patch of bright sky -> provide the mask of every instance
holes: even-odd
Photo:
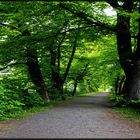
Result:
[[[116,10],[115,12],[112,7],[111,7],[104,9],[105,14],[108,16],[116,16],[117,12],[116,14]]]

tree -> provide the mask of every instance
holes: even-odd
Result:
[[[60,74],[60,65],[61,61],[60,56],[61,58],[61,52],[60,48],[65,38],[65,35],[60,42],[57,47],[57,51],[52,47],[51,46],[50,51],[51,57],[50,62],[52,70],[51,74],[52,72],[53,89],[54,87],[57,91],[62,97],[62,99],[65,99],[63,91],[63,87],[68,75],[74,56],[76,50],[77,44],[78,33],[75,33],[74,36],[75,39],[74,40],[71,44],[72,44],[72,51],[69,58],[67,63],[66,66],[66,67],[63,74]],[[56,66],[56,59],[58,63],[57,64]]]
[[[81,71],[73,78],[74,82],[74,86],[72,94],[72,96],[75,96],[76,91],[77,87],[77,86],[81,79],[82,80],[83,79],[86,73],[88,66],[88,64],[87,64],[83,67],[85,68]]]
[[[136,18],[135,13],[133,14],[132,12],[134,11],[135,12],[139,3],[132,0],[128,0],[121,3],[118,2],[120,1],[115,1],[113,2],[107,1],[117,12],[117,23],[116,27],[105,23],[99,20],[93,16],[87,14],[87,11],[82,12],[81,9],[77,9],[76,6],[72,9],[69,4],[66,4],[66,3],[59,5],[63,8],[72,13],[76,16],[83,20],[88,24],[92,24],[93,26],[97,26],[103,29],[114,32],[116,33],[117,41],[117,45],[119,57],[119,59],[121,66],[124,71],[126,79],[123,87],[122,94],[125,94],[126,101],[127,100],[140,98],[140,93],[139,86],[140,88],[139,81],[140,80],[139,73],[139,60],[140,62],[139,55],[139,28],[137,25],[138,31],[138,35],[135,36],[137,40],[137,46],[133,46],[133,44],[131,44],[131,41],[134,36],[132,34],[133,32],[130,29],[132,25],[131,21],[129,20],[133,18],[133,15],[135,19]],[[134,32],[135,33],[137,33],[136,29]],[[138,20],[138,24],[139,24],[139,20]],[[138,18],[138,16],[137,15],[137,20]],[[135,49],[135,50],[133,49],[134,47]]]
[[[65,84],[72,81],[71,77],[76,73],[74,66],[76,67],[76,61],[73,59],[75,54],[77,58],[82,55],[78,51],[82,48],[91,50],[83,45],[93,41],[93,47],[97,46],[97,42],[99,42],[100,46],[104,48],[101,50],[105,53],[100,53],[100,56],[96,57],[94,53],[95,63],[90,58],[88,60],[95,64],[90,63],[86,74],[92,75],[92,78],[88,78],[88,76],[84,76],[83,81],[91,86],[92,81],[98,86],[112,85],[116,88],[116,92],[121,92],[126,95],[126,99],[132,99],[139,98],[139,51],[139,34],[137,22],[140,24],[137,20],[139,17],[136,6],[140,3],[132,1],[118,2],[119,1],[110,2],[112,1],[100,2],[77,2],[79,3],[71,2],[50,2],[52,3],[38,2],[34,3],[30,2],[16,3],[16,10],[14,9],[15,4],[11,3],[1,3],[1,10],[3,14],[1,17],[2,37],[4,41],[1,41],[2,47],[1,51],[6,52],[6,56],[1,52],[2,64],[1,62],[2,67],[8,67],[16,65],[16,64],[25,65],[24,69],[28,70],[30,75],[31,80],[40,94],[44,91],[44,99],[49,97],[45,96],[46,92],[46,85],[48,91],[54,88],[63,96],[63,89]],[[99,41],[105,34],[106,39],[112,37],[111,42],[115,41],[113,37],[115,32],[116,34],[119,59],[115,58],[112,54],[110,57],[107,56],[109,49],[104,47],[107,46]],[[106,7],[107,9],[110,5],[117,11],[117,18],[109,17],[103,12]],[[105,70],[109,71],[104,73],[107,77],[111,69],[115,69],[116,66],[117,70],[113,73],[112,71],[113,79],[104,77],[97,80]],[[123,88],[119,85],[123,83],[122,77],[123,75],[118,64],[118,59],[125,74],[125,82]],[[86,62],[82,62],[80,68],[83,68]],[[95,70],[98,66],[98,74],[96,74]],[[28,34],[23,35],[24,31],[28,31]],[[114,47],[114,44],[108,43],[108,45]],[[12,46],[7,49],[3,46]],[[104,59],[106,60],[106,67],[104,64]],[[137,44],[133,41],[137,39]],[[75,80],[75,88],[76,86],[77,80]],[[91,54],[87,50],[85,52]],[[117,57],[113,51],[109,53],[113,53]],[[86,59],[87,54],[84,54]],[[95,80],[90,80],[94,77]],[[36,72],[38,75],[36,79]],[[79,73],[75,76],[81,75]],[[27,63],[27,69],[25,68]],[[121,87],[122,90],[118,89]],[[138,33],[138,35],[133,35]],[[30,58],[32,57],[34,61]],[[12,63],[13,61],[17,63]],[[77,52],[75,52],[77,48]],[[104,58],[108,57],[108,59]],[[78,63],[80,63],[79,59]]]
[[[138,24],[137,29],[138,27],[138,35],[136,35],[137,42],[137,46],[133,46],[132,41],[132,35],[133,31],[131,31],[131,27],[134,25],[130,22],[133,17],[132,18],[131,13],[137,9],[137,7],[138,3],[134,3],[133,0],[129,0],[131,1],[126,1],[122,3],[122,5],[117,4],[119,3],[109,3],[111,4],[113,8],[120,8],[126,13],[123,13],[118,10],[117,15],[117,26],[116,24],[117,30],[116,34],[117,38],[117,42],[118,52],[120,60],[120,63],[125,73],[126,78],[122,92],[122,94],[126,94],[125,95],[126,100],[135,99],[136,99],[140,98],[140,93],[139,86],[140,88],[139,81],[140,80],[139,73],[139,63],[140,59],[139,52],[139,36],[140,32],[139,19],[138,20]],[[135,50],[133,50],[133,47],[135,47]],[[133,32],[137,32],[137,31],[135,31]]]

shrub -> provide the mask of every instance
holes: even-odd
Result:
[[[22,110],[22,108],[25,104],[21,102],[16,99],[12,98],[12,95],[14,98],[14,96],[18,97],[18,94],[17,93],[9,94],[9,92],[5,90],[3,86],[0,86],[0,119],[6,118],[11,116],[17,113],[17,112],[21,112]]]

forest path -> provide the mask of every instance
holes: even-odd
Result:
[[[140,138],[140,124],[121,118],[115,113],[113,113],[110,105],[107,99],[107,93],[100,93],[92,96],[84,97],[80,97],[70,100],[61,102],[55,107],[47,111],[40,112],[35,114],[31,117],[22,120],[9,122],[7,125],[8,128],[4,130],[2,128],[0,131],[0,138]],[[0,126],[2,125],[0,122]]]

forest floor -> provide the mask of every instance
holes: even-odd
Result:
[[[99,93],[92,96],[74,98],[74,99],[63,101],[61,102],[56,106],[49,110],[44,111],[37,113],[36,113],[32,116],[22,119],[13,121],[3,122],[0,123],[0,138],[140,138],[140,124],[130,120],[122,117],[118,114],[112,111],[112,109],[111,105],[108,101],[107,97],[107,93]]]

